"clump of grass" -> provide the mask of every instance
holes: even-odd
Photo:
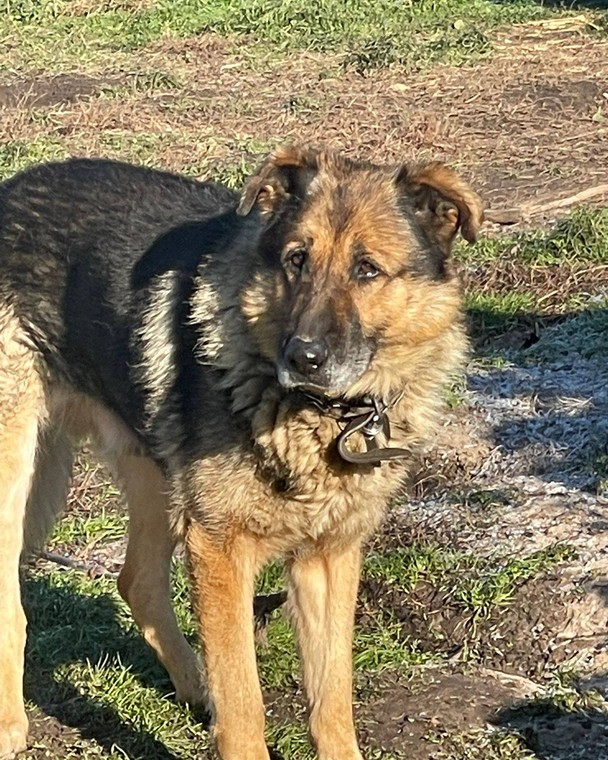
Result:
[[[569,216],[561,220],[550,230],[530,230],[518,234],[483,239],[473,248],[458,245],[455,252],[456,258],[472,266],[496,262],[502,259],[523,264],[539,266],[592,263],[608,263],[608,209],[594,209],[586,207],[578,207],[573,210]]]
[[[123,515],[106,512],[102,510],[100,514],[92,516],[85,514],[76,514],[58,522],[49,543],[50,546],[67,544],[72,547],[89,546],[93,543],[116,540],[125,536],[127,529],[127,518]]]
[[[299,663],[294,632],[289,622],[281,612],[277,612],[273,617],[268,626],[266,634],[267,643],[258,648],[258,667],[261,679],[266,688],[275,689],[290,687],[299,679]]]
[[[465,295],[465,306],[475,335],[483,336],[486,340],[500,334],[530,325],[530,313],[534,311],[536,300],[534,294],[530,293],[514,291],[503,294],[489,292],[483,293],[472,291]]]
[[[478,730],[459,733],[432,732],[425,738],[436,745],[436,751],[432,753],[434,760],[496,760],[537,760],[538,755],[528,750],[523,739],[515,731],[499,730],[492,731],[484,730]]]
[[[495,564],[490,561],[488,568],[482,558],[474,558],[471,569],[477,572],[465,574],[453,587],[452,598],[479,616],[487,616],[498,607],[505,606],[513,600],[517,588],[527,581],[554,568],[565,561],[572,559],[574,554],[571,548],[563,545],[557,545],[540,550],[524,558],[512,558]]]
[[[59,140],[43,138],[38,138],[30,141],[14,140],[0,143],[0,181],[5,179],[33,164],[46,161],[60,160],[68,157],[68,152]]]
[[[300,715],[297,723],[282,722],[277,724],[269,723],[267,727],[266,737],[268,743],[279,756],[283,758],[292,758],[295,760],[313,760],[315,755],[310,743],[304,715]]]
[[[389,584],[393,584],[405,591],[412,591],[418,583],[423,580],[433,583],[437,582],[465,556],[458,553],[444,550],[437,546],[426,544],[413,544],[412,546],[396,548],[380,553],[372,553],[365,558],[363,569],[364,577],[379,580]]]
[[[406,669],[429,662],[435,656],[431,653],[424,651],[417,642],[409,639],[403,634],[402,627],[398,622],[386,620],[376,623],[375,627],[355,630],[354,649],[354,663],[355,671],[365,674],[378,674],[388,670],[397,670]]]

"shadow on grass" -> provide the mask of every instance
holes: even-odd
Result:
[[[608,714],[599,708],[590,706],[570,707],[565,705],[561,706],[550,699],[523,701],[503,709],[491,720],[495,726],[517,732],[521,738],[525,747],[533,753],[538,760],[606,760],[608,756]]]
[[[515,454],[520,457],[521,474],[534,475],[546,481],[564,483],[568,488],[594,491],[608,476],[608,341],[608,309],[598,308],[548,318],[544,315],[532,312],[505,314],[477,309],[470,313],[471,331],[477,344],[477,354],[489,363],[471,371],[468,383],[476,398],[476,404],[483,410],[492,427],[493,443],[505,454]],[[525,450],[530,456],[521,457]]]
[[[98,663],[107,658],[118,659],[144,686],[155,689],[160,697],[172,692],[170,681],[139,634],[125,631],[117,622],[117,609],[112,599],[105,595],[89,596],[70,588],[58,587],[45,578],[25,578],[22,584],[23,601],[28,619],[28,641],[26,653],[25,695],[27,699],[33,702],[45,713],[64,725],[77,729],[83,738],[95,741],[108,752],[118,746],[133,760],[177,760],[178,756],[172,753],[148,731],[130,724],[113,707],[101,703],[93,696],[84,695],[66,678],[56,674],[56,669],[71,663]]]

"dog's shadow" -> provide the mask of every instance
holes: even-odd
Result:
[[[94,666],[99,662],[120,664],[143,686],[151,690],[153,696],[172,699],[173,689],[170,679],[135,627],[127,629],[118,623],[119,611],[113,599],[105,593],[93,596],[83,594],[74,589],[56,585],[50,578],[26,576],[22,581],[22,595],[28,621],[28,637],[26,653],[25,698],[62,726],[76,730],[84,740],[93,740],[110,754],[119,747],[129,760],[179,760],[181,755],[172,753],[151,731],[143,727],[148,722],[149,714],[137,726],[109,703],[104,704],[92,694],[87,695],[87,677],[94,677]],[[283,592],[255,598],[254,614],[257,627],[263,629],[271,612],[286,600]],[[68,679],[67,666],[75,663],[90,664],[89,673],[75,676],[83,682],[81,690]],[[200,708],[192,712],[203,743],[209,726],[209,715]],[[129,689],[129,685],[122,685],[119,671],[116,684],[111,687],[116,693],[115,702],[121,703],[121,690]],[[211,752],[202,750],[196,755],[201,759],[216,757]],[[282,756],[269,747],[271,760],[284,760]],[[44,745],[44,726],[38,739]],[[141,711],[150,709],[143,704]]]
[[[114,661],[127,668],[142,685],[169,699],[172,689],[171,681],[137,632],[124,629],[117,621],[117,606],[108,595],[87,596],[70,589],[56,586],[49,579],[29,576],[22,581],[22,595],[28,621],[28,641],[26,651],[25,696],[43,712],[64,726],[75,729],[82,738],[94,741],[109,753],[120,747],[126,757],[162,760],[179,760],[179,755],[174,754],[147,729],[130,723],[110,704],[101,703],[93,694],[87,696],[86,673],[82,680],[82,691],[69,681],[65,666],[71,663],[94,664],[106,661]],[[201,712],[195,715],[200,722],[201,739],[208,726],[208,717]],[[117,672],[116,701],[121,702],[121,678]],[[39,738],[44,745],[44,736]]]
[[[560,705],[550,699],[542,700],[538,699],[518,702],[501,710],[491,721],[494,726],[518,733],[524,747],[538,760],[598,760],[608,758],[608,715],[602,707],[589,705],[576,707],[570,706],[565,702]]]

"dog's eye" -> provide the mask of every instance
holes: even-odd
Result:
[[[291,269],[299,272],[302,270],[306,261],[307,253],[304,248],[296,248],[288,252],[285,257],[285,262]]]
[[[379,268],[371,261],[367,259],[363,259],[356,264],[355,271],[355,278],[362,280],[367,280],[375,278],[381,273]]]

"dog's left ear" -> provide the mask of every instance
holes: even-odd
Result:
[[[399,190],[410,202],[423,227],[432,234],[448,253],[458,229],[468,242],[475,242],[483,219],[482,198],[451,169],[439,162],[433,162],[424,165],[412,166],[400,166],[395,175],[395,182]]]
[[[237,214],[246,216],[256,207],[262,216],[268,218],[272,216],[290,199],[303,199],[309,186],[318,170],[318,152],[298,148],[294,146],[288,146],[277,150],[268,157],[244,186],[237,209]]]

